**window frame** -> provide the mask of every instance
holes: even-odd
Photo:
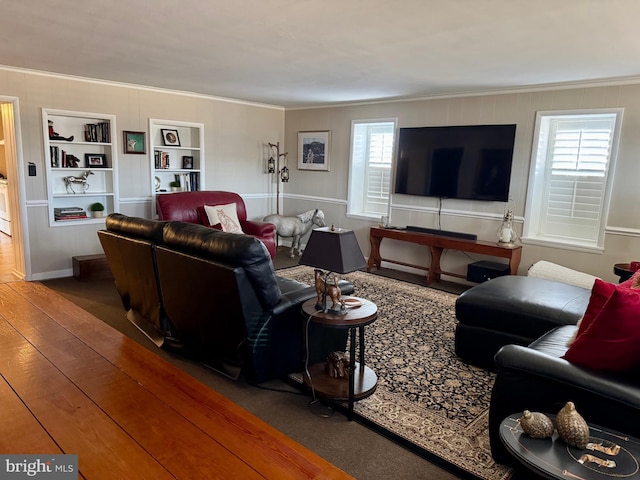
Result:
[[[599,109],[549,111],[536,112],[535,128],[533,135],[529,177],[526,200],[524,230],[523,228],[522,243],[596,253],[603,251],[610,202],[612,194],[616,160],[618,152],[624,108],[603,108]],[[549,156],[549,142],[553,136],[550,126],[552,122],[560,120],[584,120],[592,116],[595,123],[597,116],[608,116],[613,116],[614,125],[611,134],[611,139],[609,157],[604,175],[602,199],[599,205],[599,219],[596,235],[589,239],[572,237],[568,235],[559,235],[541,231],[541,226],[549,216],[543,211],[549,199],[552,178],[557,180],[558,175],[552,176],[551,165],[553,158]],[[566,176],[576,185],[589,176],[576,174]]]
[[[349,169],[347,203],[347,217],[350,218],[368,220],[380,220],[381,216],[388,216],[390,209],[392,192],[393,172],[395,160],[395,151],[397,138],[398,122],[397,118],[376,118],[374,119],[360,119],[351,121],[351,130],[349,160]],[[367,203],[365,198],[367,179],[369,175],[369,169],[368,164],[364,165],[361,158],[355,158],[354,153],[356,146],[356,130],[358,126],[365,125],[372,127],[373,125],[387,123],[392,124],[393,137],[391,147],[389,167],[388,192],[388,196],[384,212],[367,212],[364,208]]]

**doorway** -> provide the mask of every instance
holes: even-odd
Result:
[[[0,232],[0,283],[26,279],[25,259],[20,205],[21,201],[20,187],[23,183],[23,178],[21,177],[18,159],[22,157],[21,151],[18,106],[18,98],[0,96],[0,173],[3,177],[3,217]]]

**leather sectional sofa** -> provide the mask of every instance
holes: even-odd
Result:
[[[316,295],[313,287],[277,276],[267,249],[256,237],[224,232],[193,223],[177,221],[157,221],[111,213],[106,220],[106,229],[97,232],[129,319],[159,346],[176,350],[234,378],[243,372],[249,381],[258,383],[303,370],[306,352],[304,319],[301,314],[301,304]],[[310,361],[321,361],[329,352],[346,349],[346,331],[319,328],[310,324]],[[353,285],[343,281],[340,286],[345,295],[353,292]]]
[[[500,424],[508,415],[519,415],[525,410],[556,414],[569,401],[574,402],[578,411],[589,423],[637,436],[640,429],[640,377],[637,372],[617,373],[580,367],[562,358],[568,348],[566,343],[577,329],[576,323],[583,315],[589,302],[590,290],[556,281],[522,276],[503,276],[475,286],[461,295],[457,301],[456,314],[459,322],[456,333],[456,351],[463,360],[497,371],[491,396],[489,416],[489,431],[492,456],[498,463],[518,467],[518,462],[507,452],[500,439]]]
[[[204,205],[214,206],[235,203],[237,216],[242,230],[245,234],[254,236],[264,243],[271,257],[275,259],[276,251],[276,225],[267,222],[247,220],[247,216],[245,204],[241,196],[233,192],[219,191],[194,191],[192,192],[179,192],[168,194],[158,195],[156,201],[158,216],[160,220],[173,220],[210,226],[204,209]]]

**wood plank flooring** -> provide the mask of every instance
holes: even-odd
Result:
[[[14,266],[14,252],[12,244],[12,238],[0,231],[0,283],[11,282],[16,280],[12,273]]]
[[[81,479],[151,478],[220,479],[238,478],[307,479],[346,479],[351,477],[256,417],[36,281],[0,284],[0,453],[78,453]]]

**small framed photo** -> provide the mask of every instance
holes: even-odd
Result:
[[[302,131],[298,132],[298,170],[306,170],[329,171],[330,163],[330,130],[325,131]]]
[[[107,168],[106,158],[106,154],[85,154],[86,167],[91,168]]]
[[[145,132],[123,131],[124,139],[124,154],[146,154],[146,145]]]
[[[174,129],[161,129],[162,136],[163,140],[165,146],[181,146],[179,137],[178,130]]]
[[[182,168],[185,169],[192,169],[194,168],[193,163],[193,156],[183,156],[182,159]]]

